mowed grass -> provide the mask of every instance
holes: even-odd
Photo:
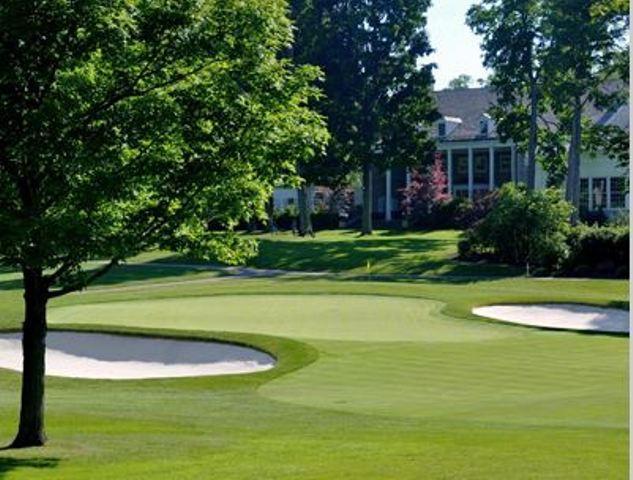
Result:
[[[279,368],[252,375],[145,381],[95,381],[49,378],[47,395],[50,444],[42,449],[0,452],[0,479],[119,479],[123,478],[196,479],[626,479],[628,466],[628,338],[536,330],[481,320],[469,313],[473,306],[496,303],[560,301],[627,307],[628,282],[603,280],[544,280],[516,278],[447,279],[391,282],[285,278],[190,282],[185,274],[181,279],[119,279],[109,287],[64,297],[51,303],[50,320],[54,327],[118,330],[243,341],[266,349],[279,357]],[[0,442],[9,441],[14,432],[19,396],[19,374],[0,370]],[[19,290],[0,291],[0,328],[18,328],[21,312]]]
[[[461,232],[453,230],[424,232],[408,232],[379,230],[370,236],[360,237],[358,232],[353,230],[318,231],[315,238],[295,236],[288,232],[245,235],[259,241],[260,248],[258,256],[250,260],[249,265],[260,268],[273,268],[297,271],[324,271],[363,274],[445,275],[482,276],[491,275],[504,276],[520,274],[521,270],[504,266],[486,264],[478,265],[457,261],[456,243],[461,237]]]

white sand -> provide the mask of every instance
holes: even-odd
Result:
[[[185,377],[256,372],[274,368],[275,358],[254,349],[216,342],[189,341],[89,333],[63,332],[49,332],[47,339],[46,374],[52,376],[93,379],[135,379]],[[0,334],[0,368],[22,371],[22,348],[19,334]]]
[[[481,307],[472,309],[475,315],[523,325],[548,328],[617,333],[629,333],[629,312],[625,310],[587,306],[574,304],[541,304],[539,305],[514,305]]]

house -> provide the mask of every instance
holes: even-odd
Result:
[[[298,192],[296,188],[280,187],[276,187],[273,196],[273,206],[275,210],[284,210],[290,208],[298,207]],[[316,208],[327,208],[330,198],[332,194],[332,190],[326,187],[312,185],[308,187],[308,206],[313,210]]]
[[[441,118],[435,122],[432,128],[437,141],[437,151],[434,156],[441,159],[447,172],[449,192],[455,197],[475,198],[508,182],[525,182],[527,171],[526,158],[512,142],[502,142],[497,133],[495,123],[488,113],[497,96],[491,88],[473,88],[469,89],[445,90],[436,92],[438,108]],[[581,186],[581,209],[586,211],[603,210],[608,214],[615,214],[628,208],[627,170],[619,166],[616,161],[604,155],[593,156],[583,153],[580,166]],[[379,217],[389,221],[399,215],[399,205],[398,192],[408,184],[409,174],[407,168],[394,168],[374,176],[374,210]],[[629,107],[627,103],[612,111],[604,111],[588,105],[584,114],[597,124],[617,126],[629,130]],[[545,188],[548,174],[537,163],[536,188]]]

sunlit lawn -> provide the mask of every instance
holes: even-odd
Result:
[[[112,276],[99,288],[52,301],[49,321],[55,328],[72,323],[76,328],[157,331],[161,334],[235,339],[255,344],[279,356],[279,368],[254,375],[147,381],[95,381],[48,378],[48,445],[41,449],[0,452],[0,479],[114,479],[131,478],[188,479],[625,479],[628,467],[628,337],[544,331],[484,321],[469,314],[472,306],[493,303],[560,301],[626,307],[628,282],[605,280],[555,280],[446,276],[440,279],[383,281],[314,278],[238,279],[218,281],[216,273],[184,266],[152,276],[150,267]],[[314,241],[282,236],[263,244],[258,266],[276,267],[342,270],[362,272],[369,257],[377,271],[412,273],[407,262],[439,262],[425,271],[451,271],[457,232],[381,236],[358,240],[350,233],[327,232]],[[19,374],[0,370],[0,442],[9,442],[17,420]],[[20,291],[12,287],[0,292],[0,327],[18,328],[21,314]],[[298,251],[322,251],[327,256],[302,259]],[[337,249],[341,251],[340,264],[328,257]],[[11,273],[0,274],[0,283],[14,280]],[[389,242],[399,242],[403,251],[393,250]],[[280,262],[273,263],[275,248]]]

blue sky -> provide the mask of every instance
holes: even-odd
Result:
[[[424,63],[432,62],[436,63],[437,67],[434,72],[436,82],[435,89],[445,88],[450,80],[463,73],[470,75],[475,79],[484,77],[488,75],[482,64],[478,37],[465,24],[465,17],[467,9],[477,0],[434,0],[428,12],[428,33],[435,53],[424,59]]]

